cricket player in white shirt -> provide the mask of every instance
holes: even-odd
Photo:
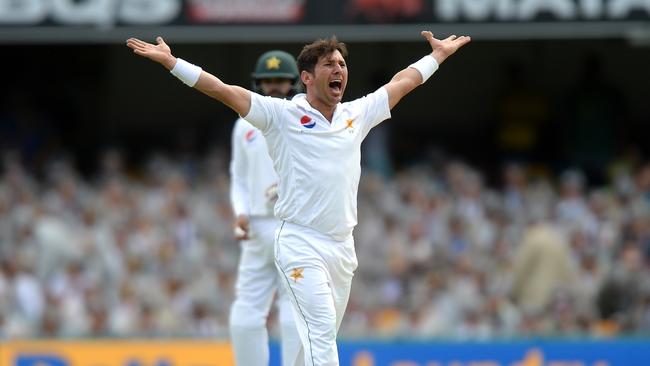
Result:
[[[126,43],[136,54],[160,63],[186,84],[227,105],[260,130],[265,136],[279,180],[275,216],[282,221],[276,232],[275,251],[276,264],[292,301],[295,321],[302,342],[303,362],[296,365],[319,366],[339,365],[336,337],[349,296],[353,274],[357,266],[352,231],[357,222],[356,200],[360,173],[360,144],[373,126],[390,117],[390,111],[402,98],[428,79],[448,57],[471,40],[466,36],[451,36],[442,40],[434,38],[430,31],[423,34],[431,47],[431,53],[397,73],[389,82],[372,93],[351,102],[341,103],[348,79],[348,71],[345,59],[347,53],[346,46],[335,39],[320,40],[305,46],[297,59],[300,78],[307,91],[289,100],[261,96],[239,86],[229,85],[197,66],[173,56],[168,45],[158,36],[156,46],[131,37]]]
[[[241,240],[241,254],[236,285],[236,298],[231,308],[230,321],[230,334],[237,366],[263,366],[269,364],[267,320],[274,296],[277,291],[281,332],[282,366],[291,366],[302,361],[301,342],[293,318],[291,303],[281,282],[274,261],[274,233],[279,221],[273,217],[273,210],[277,197],[278,178],[269,155],[265,138],[259,130],[240,117],[235,124],[232,135],[232,152],[230,168],[231,186],[231,201],[236,219],[234,227],[236,239]],[[274,50],[260,55],[252,76],[254,90],[262,95],[280,98],[292,97],[299,88],[299,74],[294,57],[284,51]]]

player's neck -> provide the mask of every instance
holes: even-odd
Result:
[[[331,105],[325,102],[318,98],[314,97],[311,95],[307,94],[306,99],[309,104],[315,109],[319,111],[331,124],[333,115],[337,105]]]

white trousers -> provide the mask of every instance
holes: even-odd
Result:
[[[294,318],[302,344],[304,356],[304,362],[295,365],[316,366],[332,366],[339,365],[336,337],[348,302],[354,270],[358,267],[352,236],[344,241],[336,241],[328,236],[310,228],[283,221],[277,230],[275,248],[275,259],[294,310]]]
[[[292,306],[282,285],[275,266],[273,252],[275,233],[279,221],[272,218],[260,218],[252,217],[250,221],[250,240],[241,241],[241,253],[236,284],[236,296],[230,312],[230,333],[237,366],[264,366],[269,364],[269,358],[267,320],[276,290],[278,294],[278,302],[281,330],[282,366],[293,366],[298,362],[302,362],[301,343],[293,318]]]

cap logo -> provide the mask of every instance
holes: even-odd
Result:
[[[276,70],[280,68],[280,66],[281,60],[278,58],[274,56],[272,56],[266,60],[266,68],[269,70]]]

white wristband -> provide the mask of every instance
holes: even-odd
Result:
[[[432,75],[438,69],[439,65],[435,58],[431,55],[427,55],[422,58],[416,62],[408,66],[416,69],[420,73],[422,77],[422,83],[426,82]]]
[[[200,76],[202,71],[201,67],[192,64],[180,58],[177,58],[177,61],[174,67],[170,72],[188,86],[193,87],[197,82]]]

